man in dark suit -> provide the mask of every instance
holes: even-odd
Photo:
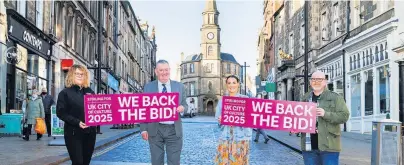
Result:
[[[52,96],[47,93],[47,89],[45,88],[43,88],[41,94],[44,107],[45,113],[45,121],[47,129],[48,137],[52,136],[51,135],[51,106],[55,103]]]
[[[181,118],[176,121],[159,122],[149,123],[144,123],[140,124],[141,133],[144,140],[148,140],[150,148],[152,165],[164,165],[165,147],[167,151],[167,165],[180,165],[180,157],[183,144],[183,134]],[[176,81],[170,80],[170,68],[169,63],[165,60],[159,60],[156,65],[155,72],[157,76],[158,80],[153,81],[146,84],[144,88],[144,93],[170,93],[179,92],[179,105],[177,109],[178,113],[183,112],[187,107],[185,86],[181,83]]]

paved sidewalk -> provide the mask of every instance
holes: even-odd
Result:
[[[67,150],[65,146],[49,146],[48,143],[54,138],[45,136],[39,141],[36,140],[36,135],[30,135],[30,141],[25,141],[20,137],[4,137],[0,138],[1,149],[0,152],[0,165],[11,165],[26,164],[33,165],[56,164],[69,158],[68,157]],[[138,132],[140,128],[122,129],[108,129],[112,126],[102,126],[101,129],[102,134],[97,136],[96,149],[100,148],[122,138],[133,134]],[[59,138],[64,138],[62,137],[56,137]]]
[[[371,135],[366,134],[362,134],[347,132],[341,132],[342,150],[340,154],[340,165],[367,165],[371,163],[371,143],[372,139]],[[266,130],[266,132],[271,138],[276,140],[289,147],[301,153],[300,144],[300,137],[296,137],[295,133],[290,136],[288,132]]]

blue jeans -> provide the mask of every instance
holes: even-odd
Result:
[[[311,151],[304,151],[302,152],[305,165],[339,165],[339,152],[330,152],[324,151],[315,150]]]

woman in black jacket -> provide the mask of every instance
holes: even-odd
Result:
[[[96,139],[96,127],[89,127],[85,125],[84,102],[84,95],[89,94],[94,94],[93,90],[89,86],[89,72],[84,66],[78,65],[73,65],[68,71],[65,84],[66,88],[59,93],[56,107],[57,111],[57,116],[65,122],[64,129],[64,133],[65,143],[71,160],[73,165],[89,165],[91,160],[92,155],[94,150]]]

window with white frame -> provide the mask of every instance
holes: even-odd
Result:
[[[39,29],[43,30],[43,18],[44,20],[43,13],[43,7],[44,1],[36,1],[36,25]]]
[[[195,72],[194,67],[194,63],[191,63],[190,66],[190,73],[194,73]]]

